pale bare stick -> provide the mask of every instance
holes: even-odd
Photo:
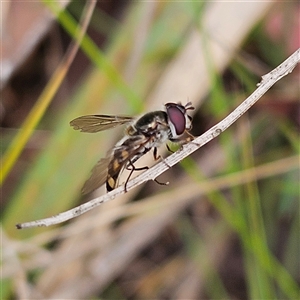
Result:
[[[292,72],[295,67],[300,61],[300,48],[275,69],[262,77],[262,81],[258,84],[258,88],[232,112],[225,118],[203,134],[192,141],[186,144],[179,150],[148,170],[134,178],[127,183],[127,191],[149,180],[153,180],[172,166],[176,164],[189,155],[216,137],[230,126],[247,111],[278,81],[283,77]],[[45,226],[49,226],[61,223],[76,217],[98,206],[103,203],[113,199],[117,196],[124,193],[124,187],[120,186],[114,190],[104,195],[65,212],[56,215],[51,217],[30,222],[22,223],[16,225],[17,229]]]

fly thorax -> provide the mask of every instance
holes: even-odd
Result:
[[[126,134],[130,136],[132,136],[136,134],[137,132],[136,128],[135,127],[133,124],[130,124],[126,129]]]

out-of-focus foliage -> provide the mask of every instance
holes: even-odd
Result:
[[[299,110],[298,68],[281,81],[242,118],[221,136],[163,175],[161,181],[171,181],[168,188],[149,183],[134,193],[130,193],[68,223],[56,227],[18,231],[14,228],[15,223],[48,217],[87,200],[80,197],[80,190],[92,167],[121,136],[121,131],[115,130],[92,135],[75,132],[69,126],[69,121],[80,115],[100,113],[111,114],[131,114],[153,109],[159,109],[161,104],[175,100],[170,98],[168,82],[173,82],[174,91],[181,90],[186,97],[182,102],[191,100],[197,109],[193,120],[193,134],[199,135],[229,113],[254,90],[262,75],[278,65],[299,46],[299,7],[297,3],[255,4],[206,3],[188,2],[130,2],[117,13],[117,20],[106,14],[107,7],[97,8],[91,23],[91,30],[74,65],[70,72],[68,85],[64,86],[42,121],[5,183],[14,187],[4,189],[2,248],[2,294],[5,299],[15,297],[37,299],[79,298],[86,299],[158,299],[162,298],[183,299],[219,298],[254,299],[297,298],[299,291]],[[198,72],[192,68],[196,53],[186,51],[194,34],[199,34],[198,42],[204,50],[205,57],[202,76],[198,87],[183,80]],[[56,18],[68,35],[74,30],[74,20],[78,19],[83,10],[82,4],[75,2]],[[232,23],[232,29],[240,17],[247,26],[244,36],[238,36],[238,32],[226,32],[239,48],[234,49],[218,40],[219,28]],[[226,51],[226,63],[215,61],[210,41],[215,39]],[[192,65],[188,74],[175,68],[183,58]],[[7,149],[12,137],[11,131],[6,131],[2,148]],[[55,13],[57,2],[45,2],[45,7]],[[87,56],[91,64],[83,71],[79,71]],[[96,47],[97,39],[105,39],[101,52]],[[36,140],[41,141],[33,151],[30,147]],[[208,32],[209,24],[213,24],[215,30]],[[56,36],[55,43],[61,38]]]

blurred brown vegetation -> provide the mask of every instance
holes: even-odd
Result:
[[[198,136],[225,116],[253,91],[261,76],[275,67],[299,47],[299,4],[295,2],[245,3],[184,3],[99,1],[87,33],[141,101],[139,105],[127,98],[103,70],[96,67],[83,51],[79,51],[62,85],[2,186],[2,294],[5,299],[255,299],[287,299],[299,292],[299,158],[300,109],[299,104],[299,67],[274,87],[236,125],[182,163],[160,176],[159,181],[169,181],[170,185],[165,187],[150,183],[61,226],[17,232],[12,224],[47,217],[88,200],[80,196],[80,189],[92,166],[121,137],[121,130],[91,136],[73,132],[67,123],[73,118],[87,113],[130,114],[159,108],[165,102],[192,101],[196,109],[193,124],[193,134]],[[2,13],[1,140],[3,154],[43,90],[72,40],[44,3],[11,1],[4,4]],[[232,180],[225,189],[213,184],[210,191],[203,193],[200,187],[217,177],[222,178],[257,167],[257,179],[238,185]],[[84,1],[63,4],[78,21],[84,8]],[[275,168],[264,177],[263,166],[274,162]],[[294,159],[294,167],[285,166],[285,158]],[[106,192],[102,188],[93,196]]]

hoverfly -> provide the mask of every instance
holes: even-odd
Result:
[[[117,187],[120,173],[125,169],[130,170],[130,173],[125,183],[125,192],[127,191],[126,186],[131,176],[134,171],[147,169],[149,167],[137,168],[133,165],[137,160],[153,148],[153,156],[156,161],[161,157],[157,155],[157,147],[169,140],[176,143],[182,144],[194,138],[189,132],[192,127],[192,117],[187,114],[187,110],[195,109],[189,101],[184,107],[181,103],[166,103],[163,110],[155,111],[147,113],[138,118],[123,116],[101,115],[88,115],[79,117],[71,121],[70,124],[74,129],[83,132],[93,133],[109,129],[123,124],[127,124],[124,137],[108,152],[107,156],[99,161],[93,169],[90,177],[85,183],[82,189],[82,193],[86,194],[96,189],[106,182],[106,187],[107,191],[111,191]],[[189,136],[185,138],[182,137],[185,133]]]

